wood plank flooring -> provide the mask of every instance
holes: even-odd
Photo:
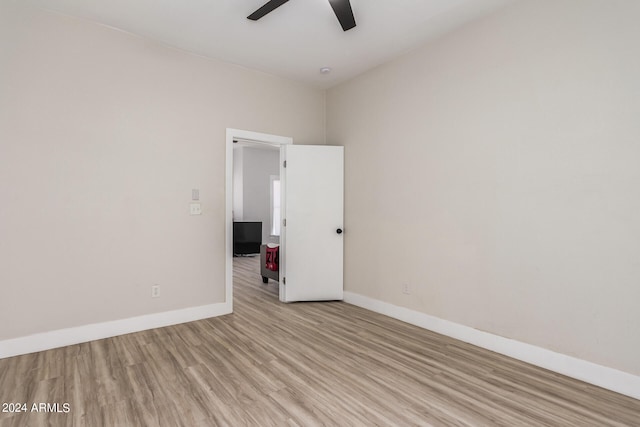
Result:
[[[235,314],[0,360],[0,403],[70,403],[69,413],[0,413],[0,426],[318,426],[640,426],[640,401],[628,398],[341,302],[282,304],[278,301],[276,283],[261,284],[257,258],[235,258]]]

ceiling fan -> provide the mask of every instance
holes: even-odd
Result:
[[[356,26],[355,20],[351,6],[350,0],[328,0],[334,12],[344,31],[346,31]],[[285,3],[290,0],[270,0],[246,18],[256,21],[271,12]]]

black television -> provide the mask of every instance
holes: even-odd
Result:
[[[260,252],[260,246],[262,242],[262,222],[233,222],[233,250],[234,256],[250,255],[259,254]]]

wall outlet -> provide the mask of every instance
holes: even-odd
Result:
[[[201,205],[200,203],[190,203],[190,215],[200,215],[202,214]]]
[[[403,283],[402,286],[402,293],[407,295],[411,294],[410,293],[409,285],[407,283]]]
[[[152,298],[156,298],[160,296],[160,285],[152,285],[151,290],[151,296]]]

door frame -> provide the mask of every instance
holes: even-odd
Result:
[[[267,134],[231,128],[226,128],[226,135],[225,197],[225,221],[226,225],[225,238],[225,302],[232,313],[233,311],[233,213],[233,144],[234,139],[259,144],[267,144],[275,146],[279,148],[283,145],[293,144],[293,138],[289,137]],[[281,234],[281,243],[282,241],[282,232]],[[282,169],[282,161],[280,166]]]

